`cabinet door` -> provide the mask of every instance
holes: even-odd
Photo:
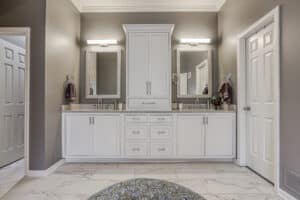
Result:
[[[148,97],[147,90],[148,86],[147,83],[149,80],[149,34],[147,33],[130,33],[129,36],[129,45],[128,52],[129,56],[128,65],[129,65],[128,70],[128,77],[127,75],[129,85],[128,88],[129,98],[146,98]]]
[[[93,121],[94,127],[94,141],[93,139],[94,152],[97,156],[101,156],[105,157],[110,156],[116,156],[120,155],[120,141],[121,133],[120,122],[120,118],[119,114],[114,116],[95,116]]]
[[[203,116],[195,115],[179,115],[177,119],[177,152],[179,157],[182,158],[198,158],[202,156],[203,156],[203,149],[204,151],[203,144],[203,131],[204,127],[203,122]]]
[[[93,140],[93,125],[92,127],[90,116],[84,115],[75,115],[73,116],[67,116],[66,119],[66,125],[67,143],[66,154],[70,156],[80,156],[91,155],[93,152],[93,146],[92,148]]]
[[[169,34],[167,33],[151,33],[150,36],[150,66],[149,70],[150,74],[150,94],[152,98],[169,98],[170,96],[171,74],[170,55],[169,38]]]
[[[234,135],[235,131],[234,126],[234,117],[230,115],[226,115],[218,114],[219,115],[214,115],[208,116],[206,132],[205,136],[206,140],[205,145],[205,153],[207,157],[233,157],[234,155],[234,151],[233,147],[234,143]]]

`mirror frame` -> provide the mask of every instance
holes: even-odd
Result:
[[[187,99],[192,98],[210,98],[212,95],[212,89],[213,91],[212,84],[212,47],[207,45],[192,46],[188,45],[190,46],[181,46],[177,47],[177,55],[176,53],[177,59],[177,98]],[[208,52],[208,80],[209,78],[208,85],[208,89],[209,87],[208,94],[206,95],[188,95],[184,96],[180,95],[180,81],[179,79],[180,71],[181,57],[180,59],[181,53],[182,52],[202,52],[204,51]]]
[[[85,87],[86,99],[119,99],[121,96],[121,51],[122,51],[121,47],[117,46],[99,47],[101,46],[93,46],[86,50],[85,55],[85,74],[86,72],[85,79]],[[90,68],[89,65],[89,61],[87,58],[88,53],[91,53],[89,52],[102,53],[117,53],[117,93],[115,94],[101,95],[89,95],[89,83],[88,85],[89,78],[88,76]]]

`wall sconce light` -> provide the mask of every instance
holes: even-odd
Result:
[[[87,40],[87,44],[90,45],[98,45],[103,46],[114,45],[118,43],[118,41],[113,39],[108,39],[110,40]]]
[[[211,43],[211,39],[209,38],[182,38],[181,40],[180,38],[180,43],[195,45],[200,44],[209,44]]]

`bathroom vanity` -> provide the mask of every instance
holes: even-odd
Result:
[[[62,117],[63,121],[63,156],[67,162],[77,162],[110,161],[119,162],[124,161],[128,162],[133,161],[149,161],[160,160],[171,161],[209,159],[219,161],[231,160],[235,158],[235,152],[236,130],[235,126],[236,118],[234,110],[226,111],[204,110],[175,110],[167,112],[143,112],[104,110],[80,109],[76,109],[70,110],[68,109],[63,111]]]
[[[172,109],[172,84],[177,85],[177,99],[204,99],[212,96],[212,53],[210,45],[179,45],[177,49],[177,73],[172,73],[172,51],[171,44],[174,25],[170,24],[145,25],[131,24],[123,26],[126,36],[126,98],[126,105],[123,110],[105,109],[101,103],[94,105],[78,105],[72,108],[63,107],[62,120],[62,132],[63,156],[67,162],[79,162],[108,161],[112,162],[167,161],[201,160],[205,159],[221,161],[228,160],[232,161],[235,157],[236,149],[236,118],[235,109],[228,110],[196,109],[186,109],[180,110]],[[86,99],[120,99],[121,48],[108,46],[109,47],[91,47],[86,53]]]

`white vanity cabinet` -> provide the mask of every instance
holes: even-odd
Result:
[[[226,158],[226,157],[230,158],[234,156],[235,156],[235,128],[235,115],[231,114],[225,114],[219,113],[221,114],[213,114],[207,115],[205,121],[204,119],[205,129],[205,156],[211,158],[219,158],[223,157]]]
[[[75,114],[77,115],[67,115],[64,120],[65,120],[65,136],[66,141],[65,152],[66,156],[83,156],[92,155],[93,153],[93,147],[92,149],[93,141],[93,136],[94,128],[92,124],[92,118],[91,116],[87,114],[79,115]]]
[[[92,158],[113,158],[121,156],[121,149],[120,145],[121,139],[121,121],[120,114],[90,114],[74,113],[63,115],[63,119],[64,134],[63,140],[65,145],[63,149],[64,157],[77,158],[83,158],[87,157]]]
[[[67,112],[62,114],[63,122],[63,156],[67,162],[111,161],[115,162],[122,161],[145,161],[162,160],[171,161],[212,159],[218,161],[231,160],[235,158],[236,146],[235,148],[236,132],[235,121],[236,117],[234,112],[209,112],[205,113],[191,112],[142,112],[138,113],[130,111],[120,112],[115,112],[107,113]]]
[[[178,114],[177,119],[177,156],[183,158],[200,158],[204,156],[204,128],[205,126],[203,122],[204,121],[204,117],[203,115],[193,114]]]
[[[160,111],[171,110],[171,76],[172,78],[171,69],[171,36],[174,25],[137,25],[131,25],[124,25],[124,29],[126,33],[126,47],[127,57],[126,61],[127,63],[126,67],[127,87],[127,109],[130,110],[149,111],[153,110]]]
[[[235,118],[235,114],[231,113],[217,113],[213,114],[210,113],[206,114],[178,114],[177,119],[177,156],[180,158],[199,158],[218,159],[235,158],[235,139],[236,135]]]

